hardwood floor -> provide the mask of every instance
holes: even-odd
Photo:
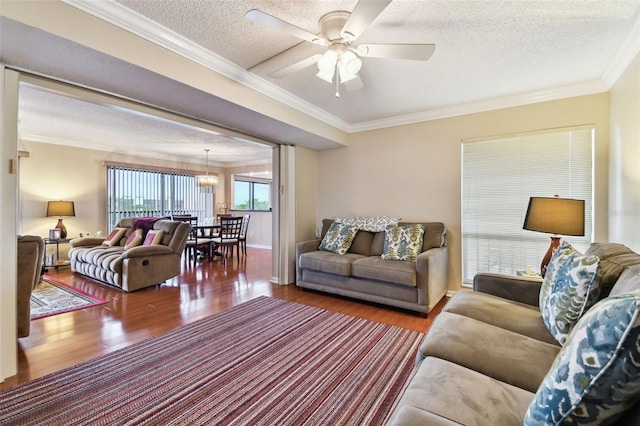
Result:
[[[161,285],[127,293],[73,273],[68,268],[50,269],[47,274],[91,294],[107,300],[106,304],[32,321],[30,336],[19,340],[19,373],[0,384],[0,390],[60,370],[152,337],[262,295],[305,304],[414,330],[425,332],[447,301],[443,299],[427,318],[405,311],[299,289],[294,285],[282,286],[268,282],[271,276],[271,251],[248,248],[246,258],[223,265],[220,261],[195,264],[184,263],[181,275]]]

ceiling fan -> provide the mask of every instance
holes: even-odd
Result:
[[[435,44],[368,44],[352,45],[356,40],[393,0],[359,0],[352,12],[342,11],[332,11],[321,17],[318,24],[320,30],[319,34],[314,34],[260,10],[256,9],[249,10],[245,15],[248,20],[289,34],[317,45],[327,46],[327,50],[322,54],[317,54],[276,71],[268,75],[274,78],[280,78],[308,67],[314,64],[318,66],[317,76],[331,84],[335,76],[336,97],[339,97],[339,84],[351,81],[356,81],[355,88],[363,87],[358,75],[362,65],[362,58],[370,57],[422,61],[427,61],[435,51]]]

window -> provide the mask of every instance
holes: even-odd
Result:
[[[530,196],[572,198],[585,200],[585,237],[566,237],[569,242],[583,252],[591,241],[592,229],[592,177],[594,128],[590,125],[577,128],[560,129],[487,139],[463,141],[462,188],[462,271],[464,284],[471,284],[476,272],[491,272],[515,275],[517,270],[532,266],[535,271],[539,271],[539,265],[550,244],[550,235],[522,229]]]
[[[109,229],[113,229],[120,219],[128,217],[169,217],[175,214],[189,214],[200,217],[213,217],[214,194],[201,192],[196,186],[194,173],[163,170],[146,170],[142,168],[127,167],[107,165],[107,194]]]
[[[240,177],[234,177],[233,204],[233,210],[269,210],[271,206],[270,202],[271,184],[270,182],[250,178]]]

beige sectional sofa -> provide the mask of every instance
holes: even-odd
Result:
[[[346,254],[340,255],[329,251],[319,250],[321,241],[334,221],[330,219],[324,219],[320,239],[302,242],[296,244],[296,285],[300,287],[402,308],[426,315],[446,294],[448,286],[448,255],[446,243],[446,226],[439,222],[422,223],[425,229],[421,252],[414,261],[385,260],[380,257],[383,253],[385,236],[385,231],[374,232],[359,230]],[[407,225],[410,223],[399,223],[399,225]]]
[[[625,411],[617,424],[640,425],[640,403],[635,403],[640,395],[640,322],[638,313],[640,302],[640,256],[621,244],[593,243],[585,255],[596,255],[599,259],[600,292],[597,301],[581,315],[562,347],[546,326],[538,303],[542,280],[491,274],[479,274],[475,277],[473,291],[460,291],[452,297],[426,334],[417,354],[415,373],[390,418],[390,425],[492,425],[553,424],[602,424],[606,416],[602,404]],[[626,328],[613,321],[618,314],[630,318]],[[557,422],[541,421],[538,416],[554,412]],[[585,387],[578,392],[574,387],[575,383]],[[623,369],[629,377],[617,377]],[[614,401],[625,402],[618,407]],[[612,377],[614,385],[607,383]]]
[[[115,226],[126,230],[113,246],[105,245],[105,238],[85,237],[71,240],[69,254],[72,271],[76,272],[94,279],[120,288],[128,292],[155,285],[180,274],[181,268],[181,257],[184,250],[191,227],[189,223],[162,219],[154,221],[151,230],[156,231],[161,231],[160,238],[151,245],[137,245],[125,250],[125,243],[134,231],[134,226],[137,218],[127,218],[122,220]]]

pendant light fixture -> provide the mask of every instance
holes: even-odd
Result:
[[[200,189],[201,192],[214,193],[218,184],[218,177],[213,175],[208,175],[208,157],[209,149],[204,149],[206,154],[205,173],[204,175],[196,175],[196,184]]]

